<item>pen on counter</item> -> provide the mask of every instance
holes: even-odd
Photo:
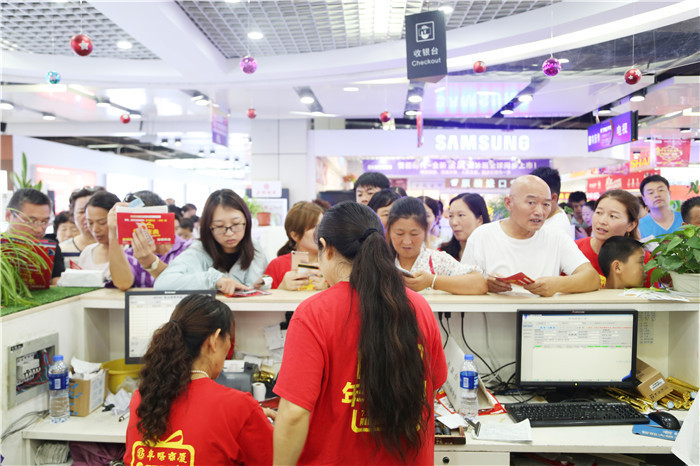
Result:
[[[121,422],[124,420],[128,419],[130,414],[131,413],[127,412],[119,417],[118,421]]]

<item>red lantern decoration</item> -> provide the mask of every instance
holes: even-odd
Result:
[[[77,34],[72,37],[70,43],[72,49],[77,55],[82,56],[86,56],[90,54],[93,50],[93,44],[91,39],[87,35],[83,34]]]
[[[474,72],[478,74],[485,72],[487,67],[485,63],[483,61],[479,60],[479,61],[474,62],[473,67]]]
[[[384,123],[386,123],[390,121],[391,119],[391,114],[387,111],[385,111],[380,114],[380,121]]]
[[[127,113],[120,115],[120,119],[123,124],[128,124],[131,120],[131,118],[129,114]]]
[[[255,119],[257,115],[256,116],[256,112],[254,108],[249,108],[247,112],[247,117],[250,119]]]
[[[627,70],[624,76],[626,84],[632,85],[637,84],[640,80],[642,76],[642,74],[640,70],[636,68],[632,68],[628,70]]]

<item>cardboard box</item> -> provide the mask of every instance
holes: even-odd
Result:
[[[672,389],[666,381],[663,375],[657,370],[639,359],[636,359],[636,377],[640,383],[637,387],[638,392],[643,396],[653,401],[657,401],[670,393]]]
[[[101,370],[99,374],[91,379],[87,380],[71,379],[69,385],[70,409],[70,415],[75,416],[84,417],[88,415],[103,404],[106,394],[106,370]]]

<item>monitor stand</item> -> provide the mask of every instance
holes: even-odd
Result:
[[[589,388],[570,388],[559,388],[548,390],[543,394],[548,403],[584,402],[591,402],[595,401],[596,390]]]

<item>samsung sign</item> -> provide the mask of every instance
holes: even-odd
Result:
[[[486,152],[526,152],[530,150],[530,136],[526,135],[494,134],[492,135],[458,134],[437,134],[435,137],[434,149],[438,151],[449,152],[467,152],[471,151]]]

